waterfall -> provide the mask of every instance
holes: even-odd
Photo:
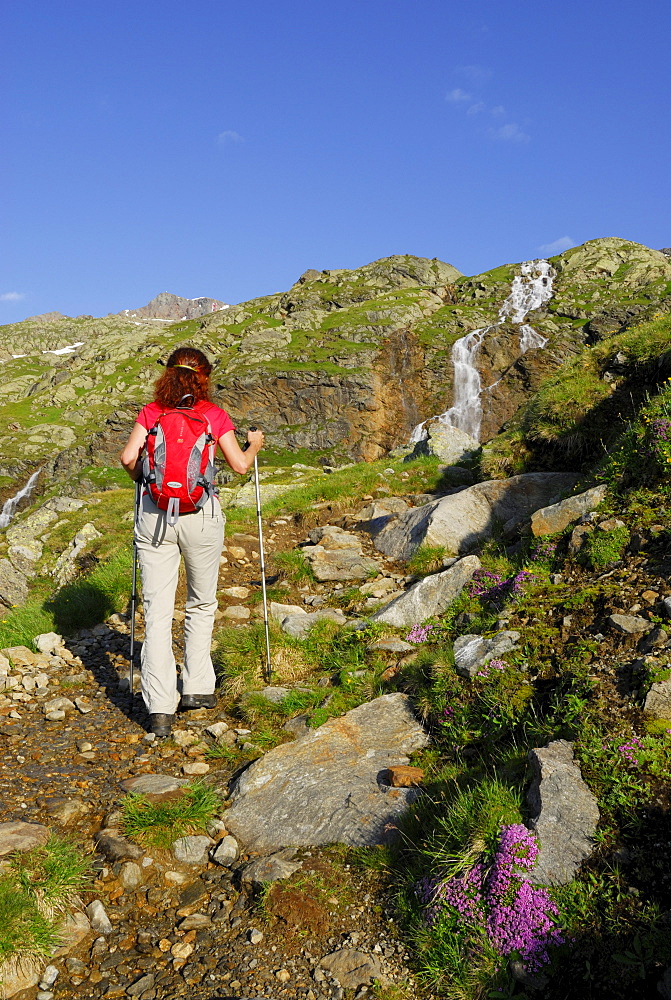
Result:
[[[40,469],[33,473],[26,484],[16,495],[5,502],[0,517],[0,529],[7,528],[21,500],[29,496],[33,489],[41,471]]]
[[[497,323],[473,331],[454,343],[451,358],[454,370],[454,403],[448,410],[433,418],[463,431],[479,441],[482,416],[481,393],[493,388],[496,383],[483,390],[480,375],[476,366],[476,360],[481,344],[488,333],[507,321],[520,326],[520,355],[531,349],[544,347],[548,340],[523,321],[527,314],[547,303],[552,298],[552,282],[556,273],[547,260],[532,260],[520,264],[520,275],[514,278],[510,293],[499,310]],[[409,443],[414,444],[428,437],[427,420],[413,428]]]

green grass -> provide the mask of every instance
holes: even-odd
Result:
[[[307,583],[312,583],[316,581],[312,568],[301,549],[274,553],[271,558],[273,567],[277,569],[283,578],[297,586]]]
[[[0,877],[0,964],[12,959],[46,958],[59,943],[58,922],[60,915],[69,908],[75,895],[84,887],[89,866],[88,861],[75,844],[63,838],[52,836],[45,846],[23,853],[10,856]],[[3,972],[0,966],[0,981]]]
[[[624,526],[605,531],[598,529],[588,535],[580,552],[581,558],[595,569],[599,570],[611,565],[621,558],[630,536],[629,530]]]
[[[143,794],[131,794],[125,797],[122,803],[124,832],[129,836],[148,846],[167,848],[177,839],[191,834],[204,832],[208,823],[221,808],[221,800],[217,791],[201,782],[194,782],[191,786],[187,787],[183,796],[176,800],[159,803],[153,803]]]
[[[408,562],[407,567],[409,572],[418,575],[426,575],[437,571],[442,568],[444,559],[446,555],[446,548],[443,546],[432,546],[423,544],[417,550]]]

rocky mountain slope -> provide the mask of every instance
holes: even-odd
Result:
[[[0,472],[7,487],[44,462],[51,474],[65,475],[77,468],[115,462],[119,446],[158,373],[157,366],[178,343],[190,342],[205,349],[216,361],[216,398],[242,426],[253,423],[266,428],[270,449],[306,449],[333,459],[376,459],[405,443],[417,422],[445,410],[453,403],[452,345],[470,331],[492,324],[476,358],[484,389],[481,441],[489,441],[543,382],[587,346],[603,341],[636,321],[670,309],[671,260],[664,254],[618,238],[594,240],[550,260],[555,275],[552,298],[525,319],[547,342],[544,348],[520,352],[520,323],[496,320],[520,266],[506,265],[469,279],[444,262],[408,256],[388,257],[355,270],[307,271],[289,290],[174,323],[156,322],[158,316],[186,315],[183,300],[164,302],[161,295],[142,311],[103,318],[38,317],[2,328],[3,383],[0,387]],[[193,300],[211,309],[215,300]]]
[[[125,400],[145,367],[134,354],[107,375],[89,365],[90,388],[75,385],[92,342],[57,360],[24,405],[24,434],[45,399],[73,435],[68,448],[37,451],[63,479],[43,477],[42,492],[11,520],[0,541],[0,748],[3,760],[0,856],[11,857],[0,883],[0,948],[12,949],[7,893],[43,876],[50,834],[66,835],[83,856],[94,850],[93,874],[63,927],[62,953],[43,952],[29,979],[2,977],[27,1000],[111,996],[212,998],[212,992],[320,1000],[510,997],[601,1000],[667,993],[671,980],[670,891],[671,643],[670,543],[671,365],[667,257],[621,241],[597,241],[553,261],[555,294],[531,321],[549,343],[501,365],[505,381],[547,355],[551,368],[500,431],[459,467],[425,455],[320,468],[313,455],[264,452],[261,475],[271,620],[272,678],[262,677],[264,638],[253,488],[237,480],[221,490],[229,522],[221,565],[215,653],[220,683],[217,709],[178,717],[174,741],[151,740],[139,694],[130,692],[128,652],[132,488],[105,462],[131,408],[93,400],[107,384]],[[474,281],[449,274],[440,263],[395,258],[344,275],[304,274],[289,298],[260,301],[252,311],[266,340],[251,342],[271,398],[291,372],[317,379],[330,321],[384,302],[425,302],[454,295],[451,323],[470,315],[471,327],[449,328],[452,340],[498,316],[510,289],[510,272],[486,306],[457,304]],[[241,344],[256,334],[238,314],[236,341],[225,311],[173,328],[223,344],[221,386],[257,376]],[[499,901],[483,873],[500,869],[510,878],[509,844],[522,845],[527,879],[514,878]],[[502,322],[487,332],[482,357],[520,350],[520,325]],[[355,324],[339,342],[374,360],[381,347]],[[138,356],[149,341],[163,359],[167,338],[132,324]],[[459,905],[465,877],[480,894],[474,920]],[[199,798],[209,810],[189,813],[190,827],[165,820]],[[182,649],[184,584],[173,617],[177,659]],[[295,303],[306,303],[300,331],[286,329]],[[302,337],[304,362],[277,360]],[[614,328],[592,328],[605,301]],[[104,425],[96,433],[83,414],[96,406]],[[565,354],[551,362],[553,337],[564,338]],[[103,335],[127,343],[111,317]],[[52,394],[75,387],[75,397],[59,404]],[[438,337],[434,326],[423,347],[426,360]],[[270,352],[267,330],[285,339]]]

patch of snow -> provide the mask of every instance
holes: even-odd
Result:
[[[47,350],[42,351],[42,353],[51,353],[55,355],[63,355],[67,354],[72,353],[79,347],[84,345],[84,342],[77,342],[77,343],[70,345],[64,347],[59,349]]]

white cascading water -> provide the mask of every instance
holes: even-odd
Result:
[[[454,403],[448,410],[433,418],[463,431],[479,441],[482,416],[481,392],[491,389],[497,382],[483,390],[480,375],[475,364],[479,350],[485,336],[499,325],[507,321],[520,325],[520,353],[545,346],[547,339],[523,322],[527,314],[547,303],[552,296],[552,282],[556,273],[547,260],[532,260],[520,264],[520,275],[513,279],[511,291],[500,309],[497,323],[475,330],[456,341],[453,346],[451,359],[454,367]],[[431,421],[425,421],[415,427],[410,438],[410,444],[418,443],[429,435],[425,425]]]
[[[21,500],[29,496],[35,485],[41,471],[41,469],[32,474],[25,486],[13,497],[6,501],[0,514],[0,529],[7,528]]]

